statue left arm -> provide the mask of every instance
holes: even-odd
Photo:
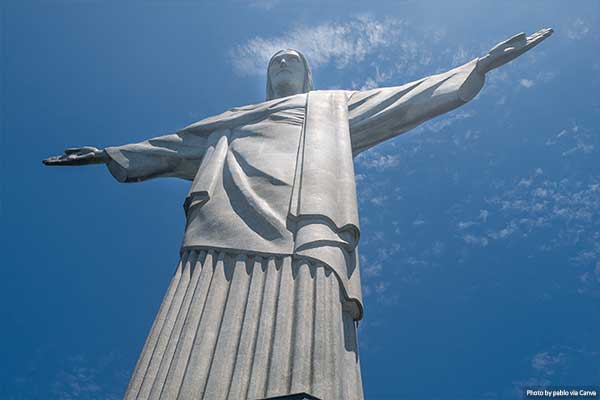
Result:
[[[486,73],[512,60],[538,44],[553,33],[552,29],[543,29],[528,37],[523,32],[493,47],[488,54],[442,74],[432,76],[397,87],[383,88],[354,92],[349,99],[348,107],[353,156],[377,144],[407,131],[432,118],[461,106],[475,97],[483,87]]]

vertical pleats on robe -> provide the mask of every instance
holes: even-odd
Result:
[[[262,399],[296,393],[307,393],[323,400],[350,400],[363,398],[357,347],[356,324],[343,305],[344,298],[337,278],[328,267],[300,259],[292,261],[292,257],[266,257],[211,251],[188,251],[183,254],[152,327],[135,369],[125,396],[126,399],[197,399],[226,400]]]

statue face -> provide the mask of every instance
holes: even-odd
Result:
[[[268,74],[276,98],[285,97],[303,92],[304,80],[307,73],[306,69],[298,53],[292,50],[287,50],[275,56],[268,67]]]

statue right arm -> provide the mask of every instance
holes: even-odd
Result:
[[[189,180],[193,180],[207,148],[207,135],[202,133],[195,133],[183,130],[177,133],[157,137],[137,143],[108,147],[102,150],[87,146],[78,148],[67,149],[63,155],[48,158],[42,162],[50,166],[75,166],[105,163],[112,175],[120,182],[138,182],[159,177],[176,177]]]
[[[119,182],[138,182],[159,177],[176,177],[188,180],[193,180],[207,147],[207,136],[188,133],[179,132],[174,134],[166,135],[147,140],[137,143],[104,148],[109,159],[107,165],[110,172]]]

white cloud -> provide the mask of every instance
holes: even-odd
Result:
[[[477,223],[473,221],[465,221],[467,222],[460,221],[457,226],[459,230],[464,230],[476,225],[477,225]]]
[[[365,277],[376,277],[380,275],[382,271],[382,265],[379,263],[375,264],[367,265],[362,269]]]
[[[280,0],[255,0],[250,2],[250,6],[253,7],[262,9],[268,11],[272,9],[277,6],[280,2]]]
[[[119,369],[120,357],[114,353],[108,353],[92,363],[82,354],[68,358],[64,367],[58,374],[52,386],[51,390],[53,397],[63,400],[86,399],[105,399],[109,400],[121,398],[121,394],[116,391],[114,386],[106,383],[112,381],[113,385],[116,376],[120,380],[127,377],[128,373]]]
[[[479,218],[483,223],[487,222],[487,220],[489,216],[489,211],[484,209],[482,210],[480,210]]]
[[[378,294],[382,294],[386,291],[389,286],[389,284],[385,282],[379,282],[374,285],[375,292]]]
[[[562,155],[563,157],[570,156],[574,154],[579,153],[589,154],[593,152],[595,148],[596,147],[592,144],[588,144],[580,142],[579,142],[572,148],[568,150],[563,152]]]
[[[462,120],[470,118],[475,115],[473,111],[460,111],[451,114],[448,116],[425,123],[425,128],[433,132],[437,132],[441,131],[456,122]]]
[[[527,79],[521,79],[520,81],[520,85],[526,88],[530,88],[534,86],[534,81]]]
[[[558,145],[564,149],[561,156],[566,157],[578,154],[590,154],[594,152],[596,148],[596,144],[600,143],[598,140],[598,134],[589,129],[580,127],[576,123],[570,128],[562,129],[559,133],[554,136],[549,137],[546,141],[546,146],[551,146]]]
[[[303,52],[309,60],[311,67],[316,67],[333,61],[340,69],[350,64],[364,60],[366,56],[374,54],[391,45],[397,45],[403,23],[399,20],[390,18],[382,20],[376,20],[370,17],[361,16],[344,23],[328,23],[315,26],[300,26],[282,35],[270,38],[256,37],[234,48],[230,53],[234,68],[240,75],[250,75],[265,74],[267,62],[276,51],[286,48],[294,48]]]
[[[542,71],[537,74],[537,80],[538,80],[545,83],[549,82],[555,79],[558,74],[556,73],[558,72],[548,71]]]
[[[569,132],[565,129],[562,130],[558,133],[556,137],[559,138],[567,134]]]
[[[579,278],[579,287],[575,288],[579,294],[600,295],[600,266],[600,215],[598,211],[600,207],[600,177],[591,177],[586,181],[564,179],[553,179],[537,168],[530,176],[514,179],[518,183],[496,196],[486,200],[494,214],[498,215],[494,222],[503,221],[504,226],[487,229],[485,235],[476,229],[470,229],[466,237],[460,228],[466,225],[458,225],[458,234],[467,243],[473,245],[483,245],[483,238],[498,240],[513,237],[523,240],[527,237],[546,237],[545,242],[537,246],[541,252],[559,249],[568,257],[568,263],[578,267],[576,274]],[[561,131],[560,135],[567,135]]]
[[[581,18],[577,18],[571,23],[566,32],[568,38],[572,40],[580,40],[586,37],[589,32],[590,32],[590,28],[588,24]]]
[[[493,239],[503,239],[508,237],[512,235],[518,230],[517,225],[514,221],[511,221],[509,225],[502,229],[496,232],[492,232],[488,234],[489,237]]]
[[[389,198],[385,195],[381,195],[379,196],[375,196],[370,198],[369,200],[372,204],[380,206],[384,204],[383,203]]]
[[[440,241],[436,241],[433,246],[432,249],[432,254],[435,256],[439,256],[443,255],[445,251],[445,247],[446,247],[444,243]]]
[[[359,155],[356,160],[358,164],[368,169],[374,169],[380,172],[384,171],[397,166],[400,164],[400,155],[398,154],[390,155],[392,154],[382,154],[374,150],[370,150],[366,152]]]
[[[528,188],[532,183],[533,182],[532,178],[523,178],[518,182],[518,186]]]
[[[566,382],[571,381],[579,375],[581,368],[594,368],[598,363],[599,353],[583,346],[553,345],[549,350],[539,352],[533,355],[530,361],[530,370],[527,374],[527,378],[513,381],[516,398],[522,398],[523,394],[523,389],[534,387],[542,388],[556,385],[557,382]]]
[[[486,247],[487,246],[489,242],[487,238],[482,236],[476,236],[471,234],[467,234],[463,236],[463,240],[468,244],[482,247]]]
[[[542,373],[546,375],[554,375],[557,367],[564,363],[566,358],[564,353],[560,353],[554,354],[547,352],[543,352],[536,354],[532,357],[531,364],[532,368],[538,372]]]
[[[460,46],[456,51],[453,56],[453,65],[459,65],[464,63],[474,58],[464,47]]]

